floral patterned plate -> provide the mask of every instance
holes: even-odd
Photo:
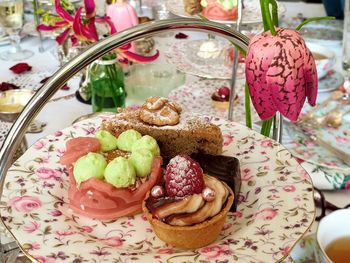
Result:
[[[284,144],[291,152],[296,157],[316,165],[344,172],[350,173],[350,168],[349,164],[340,159],[323,147],[319,145],[309,136],[302,132],[303,130],[295,129],[293,124],[286,123],[285,128],[286,133],[290,138],[290,140],[284,140]],[[327,127],[318,130],[309,128],[308,132],[314,134],[318,138],[328,141],[332,144],[335,149],[337,147],[343,150],[344,152],[350,148],[350,141],[348,133],[349,124],[343,124],[338,129]]]
[[[230,86],[229,80],[218,80],[202,79],[192,83],[183,85],[176,89],[170,92],[168,97],[174,101],[178,102],[186,110],[193,112],[222,118],[227,120],[228,114],[228,109],[219,109],[214,107],[211,98],[212,93],[218,88],[222,86]],[[238,96],[238,100],[234,108],[234,121],[245,124],[244,94],[244,82],[239,80],[236,84],[236,89],[235,91]],[[253,121],[258,121],[259,117],[255,113],[253,110]]]
[[[262,22],[260,7],[259,0],[245,0],[244,5],[242,17],[242,24],[257,24]],[[196,16],[192,16],[186,13],[184,9],[184,6],[183,1],[177,0],[167,0],[166,4],[167,10],[168,10],[175,15],[182,17],[198,17]],[[234,24],[237,22],[235,21],[219,20],[215,20],[213,21],[225,24]],[[286,11],[285,6],[278,2],[279,6],[279,13],[280,15],[284,13]]]
[[[327,168],[323,166],[319,166],[308,162],[301,162],[301,166],[308,172],[312,180],[314,186],[321,190],[338,190],[343,189],[350,190],[350,171],[344,171],[337,169],[331,168]]]
[[[26,255],[41,262],[182,262],[273,262],[283,260],[313,222],[315,214],[312,184],[308,175],[286,149],[276,142],[238,124],[217,118],[201,117],[220,126],[225,140],[224,154],[234,156],[240,159],[242,176],[242,184],[237,212],[229,214],[225,225],[218,239],[211,245],[195,250],[179,250],[164,243],[156,237],[150,225],[142,215],[104,222],[87,218],[73,213],[68,206],[67,190],[69,185],[67,171],[58,163],[59,157],[64,151],[66,141],[70,138],[78,136],[92,136],[100,125],[102,118],[87,119],[39,140],[10,168],[5,181],[1,205],[2,209],[1,215],[5,225],[12,233]]]
[[[189,74],[205,78],[226,79],[231,79],[232,75],[232,68],[225,65],[224,59],[225,58],[221,56],[216,59],[222,63],[213,63],[211,60],[207,63],[194,60],[189,56],[189,52],[195,52],[191,46],[198,46],[199,49],[200,44],[207,40],[196,40],[188,41],[184,40],[184,41],[174,43],[169,45],[165,55],[167,62],[176,65],[177,69],[188,74]],[[237,78],[244,78],[244,63],[240,63],[238,69]],[[221,44],[221,46],[227,46],[227,48],[231,45],[226,41],[225,44]]]

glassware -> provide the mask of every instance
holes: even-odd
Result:
[[[155,61],[157,62],[142,64],[133,64],[130,68],[130,73],[126,76],[125,81],[125,88],[128,95],[128,105],[138,104],[142,104],[144,100],[151,96],[158,96],[167,97],[172,90],[184,84],[186,78],[185,74],[178,71],[174,65],[159,61]]]
[[[344,7],[344,18],[343,39],[343,44],[342,57],[342,61],[343,73],[347,80],[350,76],[350,0],[345,0]]]
[[[39,5],[38,0],[33,0],[33,5],[34,19],[34,23],[36,28],[38,27],[40,23],[40,19],[38,11],[39,11]],[[39,38],[39,49],[38,49],[40,53],[44,52],[43,41],[43,36],[41,31],[37,29],[37,31]]]
[[[31,57],[34,53],[29,50],[22,50],[20,46],[20,38],[19,34],[21,29],[23,25],[23,17],[24,13],[23,4],[23,0],[0,0],[0,23],[1,25],[9,36],[13,49],[11,50],[0,53],[0,58],[4,60],[14,60],[16,61],[25,59]]]
[[[102,112],[100,111],[116,112],[117,107],[125,107],[125,99],[126,95],[124,87],[124,73],[120,65],[118,64],[116,56],[110,54],[105,56],[101,59],[93,63],[88,69],[88,73],[89,85],[91,93],[93,112]]]

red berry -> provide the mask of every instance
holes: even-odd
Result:
[[[222,98],[228,98],[230,95],[230,89],[227,87],[223,86],[219,88],[218,91],[218,95]]]
[[[171,159],[166,169],[165,184],[166,188],[166,192],[169,197],[177,197],[181,198],[187,196],[187,195],[200,194],[205,186],[203,176],[203,171],[199,164],[188,156],[184,156],[178,155]]]

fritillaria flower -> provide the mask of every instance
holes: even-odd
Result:
[[[277,111],[287,118],[292,121],[296,121],[307,98],[309,104],[314,106],[316,102],[318,82],[315,60],[298,31],[290,29],[276,28],[276,36],[269,31],[259,34],[253,37],[250,42],[245,63],[246,71],[246,79],[249,87],[249,91],[254,107],[262,120],[267,120],[273,117]]]

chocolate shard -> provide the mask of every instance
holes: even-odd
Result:
[[[197,153],[190,156],[199,163],[205,173],[218,179],[226,183],[233,191],[235,195],[235,199],[230,211],[236,211],[238,203],[238,196],[240,191],[241,185],[240,165],[238,159],[234,157],[224,156],[217,156],[206,154]]]

